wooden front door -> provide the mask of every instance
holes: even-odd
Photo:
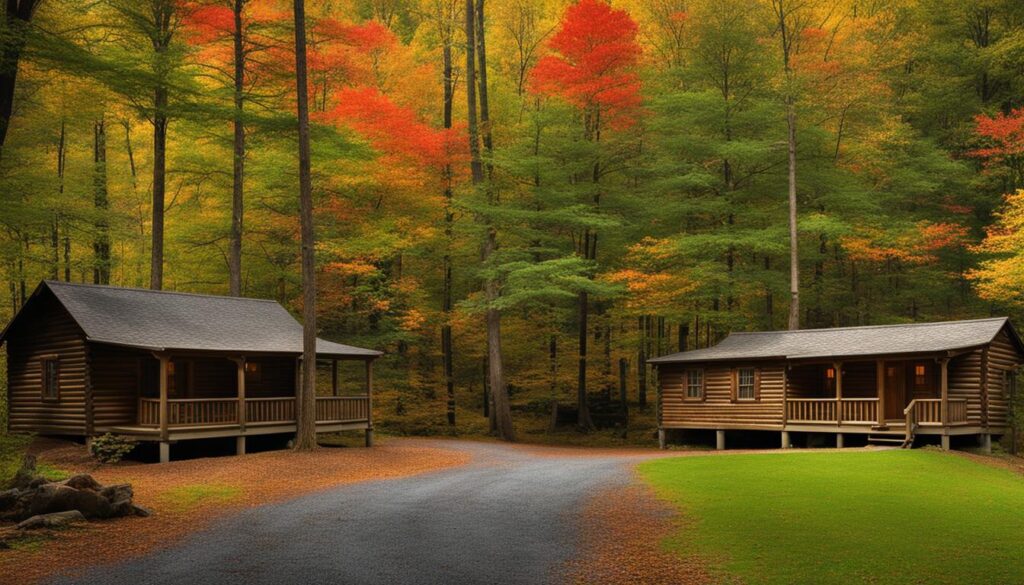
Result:
[[[887,362],[885,365],[885,417],[887,420],[904,418],[903,412],[907,405],[906,384],[905,367],[903,363]]]

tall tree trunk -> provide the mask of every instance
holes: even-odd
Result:
[[[444,167],[443,173],[445,205],[444,218],[445,247],[442,266],[443,276],[442,306],[443,322],[441,333],[443,367],[446,395],[447,423],[453,427],[456,423],[456,400],[453,373],[453,346],[451,321],[452,309],[452,269],[453,225],[454,220],[453,205],[452,167],[449,161]],[[441,25],[443,69],[443,125],[446,130],[452,129],[452,115],[454,91],[452,65],[452,27],[450,16],[442,5],[443,13],[439,15]]]
[[[166,143],[168,123],[168,106],[169,94],[168,81],[170,64],[167,62],[172,34],[172,25],[176,3],[169,0],[155,0],[152,5],[153,15],[153,29],[150,34],[155,54],[155,77],[153,122],[153,163],[152,208],[150,289],[161,290],[163,285],[164,221],[165,213],[166,175]]]
[[[315,426],[316,325],[316,297],[313,210],[311,176],[306,43],[304,0],[294,0],[296,71],[296,82],[298,125],[301,243],[301,253],[303,296],[303,353],[299,394],[298,426],[295,446],[296,450],[311,450],[316,447]]]
[[[790,30],[785,0],[772,0],[772,7],[777,18],[778,31],[780,35],[786,86],[785,95],[787,130],[788,178],[789,231],[790,247],[790,303],[788,323],[788,329],[795,330],[800,328],[799,267],[796,178],[796,155],[797,149],[794,74],[791,64],[791,60],[794,40],[800,31]]]
[[[244,96],[245,53],[243,43],[243,28],[242,15],[246,0],[234,0],[233,6],[234,26],[233,36],[234,48],[234,60],[233,171],[232,216],[229,257],[229,292],[231,296],[242,296],[242,250],[244,199],[244,170],[246,151],[246,140],[243,118]]]
[[[94,224],[95,232],[93,244],[93,284],[109,284],[111,265],[109,225],[109,204],[106,159],[106,139],[104,118],[102,116],[94,122],[93,193],[96,218]]]
[[[51,227],[50,241],[51,245],[51,278],[58,281],[60,274],[60,233],[61,215],[59,210],[63,204],[63,198],[65,187],[64,180],[66,157],[66,120],[62,117],[60,121],[60,129],[56,155],[56,165],[58,184],[58,191],[57,206],[54,212]]]
[[[493,305],[500,295],[499,282],[494,278],[488,276],[484,287],[485,297],[488,303],[486,318],[488,346],[488,377],[493,409],[491,415],[495,432],[504,440],[513,441],[515,437],[512,423],[509,397],[504,378],[500,328],[501,314]],[[471,172],[474,186],[484,181],[483,164],[480,156],[477,120],[476,71],[476,54],[479,47],[481,78],[482,83],[486,84],[486,54],[483,48],[484,29],[483,0],[466,0],[465,28],[467,39],[467,108],[471,159]],[[485,215],[486,237],[483,249],[483,263],[487,263],[497,249],[497,231],[489,215]],[[488,108],[486,88],[482,86],[481,97],[481,111],[487,116]],[[490,159],[491,141],[489,123],[485,127],[485,144]],[[487,181],[486,190],[489,204],[495,204],[491,183]],[[485,117],[485,125],[490,120]]]
[[[1,157],[13,110],[14,98],[19,63],[25,44],[27,30],[36,9],[43,0],[7,0],[3,16],[5,20],[4,25],[5,37],[3,45],[0,49],[0,155]]]

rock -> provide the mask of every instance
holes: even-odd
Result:
[[[141,517],[148,517],[153,513],[150,509],[145,507],[133,504],[134,515]]]
[[[86,489],[97,491],[101,490],[104,487],[89,474],[79,474],[73,476],[62,482],[62,484],[79,490]]]
[[[68,510],[70,511],[57,512],[33,516],[20,523],[15,527],[20,530],[28,530],[44,528],[62,528],[74,523],[87,522],[85,517],[79,510]]]
[[[5,491],[0,491],[0,514],[14,506],[20,495],[21,491],[17,488],[13,488]]]
[[[29,486],[30,483],[37,478],[36,465],[36,458],[34,455],[26,454],[23,459],[22,464],[11,481],[8,487],[12,488],[23,489]]]

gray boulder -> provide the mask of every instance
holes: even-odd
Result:
[[[16,528],[19,530],[29,530],[45,528],[53,529],[56,528],[63,528],[74,523],[81,523],[87,521],[83,514],[77,510],[68,510],[70,511],[56,512],[33,516],[17,524]]]

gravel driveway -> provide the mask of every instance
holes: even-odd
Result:
[[[113,566],[95,568],[76,579],[62,579],[53,582],[106,585],[215,583],[220,584],[460,584],[464,583],[527,584],[557,582],[566,562],[577,554],[576,518],[587,496],[603,488],[625,485],[630,482],[629,463],[644,456],[631,453],[530,449],[502,445],[451,441],[438,445],[471,452],[473,462],[458,468],[401,479],[363,483],[330,489],[287,502],[250,509],[219,521],[171,547]]]

